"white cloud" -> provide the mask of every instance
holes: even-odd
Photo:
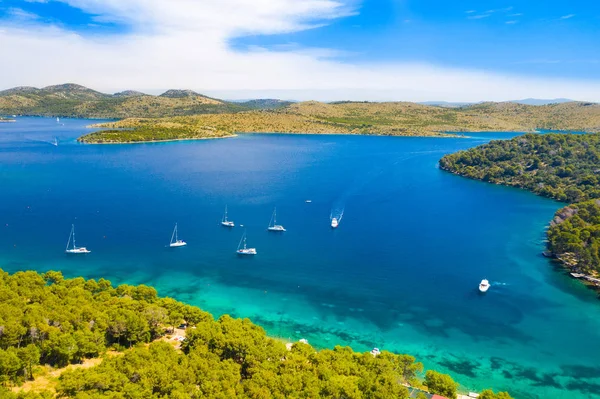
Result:
[[[505,24],[511,25],[516,24],[519,22],[515,20],[508,20],[510,21],[506,21]]]
[[[474,19],[472,20],[487,18],[491,16],[491,14],[481,14],[479,15],[473,15],[466,18],[470,19]]]
[[[522,97],[556,98],[565,97],[595,101],[600,100],[600,83],[592,81],[555,80],[497,74],[483,71],[454,69],[419,63],[375,62],[351,63],[333,49],[308,49],[292,45],[286,48],[268,49],[257,47],[238,52],[228,45],[229,39],[246,34],[267,34],[296,31],[355,13],[354,5],[330,0],[234,0],[104,0],[63,0],[72,5],[100,16],[103,20],[124,22],[132,26],[132,34],[113,36],[82,36],[55,26],[42,26],[35,23],[0,26],[0,45],[4,54],[10,54],[10,61],[0,62],[0,89],[21,85],[41,86],[73,81],[106,92],[134,89],[155,93],[170,88],[187,88],[213,95],[223,95],[231,99],[264,96],[303,100],[438,100],[459,101],[504,100]]]
[[[563,20],[570,19],[576,16],[575,14],[569,14],[567,15],[561,16],[560,19]]]

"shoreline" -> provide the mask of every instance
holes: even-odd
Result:
[[[153,143],[202,140],[221,139],[237,137],[241,135],[249,135],[253,134],[262,135],[308,135],[313,136],[317,135],[328,136],[359,136],[382,137],[407,138],[435,138],[444,139],[453,138],[457,139],[470,138],[467,136],[460,136],[452,133],[435,135],[397,135],[375,134],[349,133],[311,133],[303,132],[299,133],[291,132],[236,132],[236,133],[229,135],[217,137],[182,138],[173,139],[157,140],[130,141],[116,142],[88,142],[77,140],[80,144],[136,144]],[[93,128],[91,124],[88,128]],[[80,137],[85,137],[85,135]]]
[[[593,291],[598,295],[597,299],[600,300],[600,278],[597,276],[590,275],[583,273],[575,266],[570,266],[568,262],[550,250],[550,249],[547,243],[544,250],[541,255],[560,266],[561,271],[565,271],[572,278],[579,280],[580,284]],[[479,179],[473,178],[452,170],[438,162],[439,169],[459,177],[490,184],[500,185],[504,187],[519,189],[543,198],[547,198],[561,203],[559,201],[553,198],[544,196],[539,193],[533,192],[519,185],[510,185],[498,183],[493,183]],[[548,229],[545,232],[546,239],[548,236]],[[577,278],[574,274],[580,275]],[[558,210],[563,208],[558,208]]]
[[[114,142],[90,142],[80,141],[78,137],[77,142],[81,144],[92,145],[112,145],[133,144],[156,143],[174,142],[181,141],[211,140],[216,139],[223,139],[237,137],[237,133],[232,135],[223,136],[217,137],[209,137],[187,138],[170,139],[160,140],[134,141]]]

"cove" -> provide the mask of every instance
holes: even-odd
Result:
[[[244,134],[230,139],[130,145],[81,145],[75,141],[92,121],[68,119],[18,118],[17,122],[0,126],[0,267],[9,272],[20,270],[62,270],[67,276],[104,277],[115,283],[154,285],[160,293],[199,306],[217,316],[224,313],[251,319],[273,335],[292,340],[304,338],[317,347],[349,345],[358,350],[382,349],[413,355],[427,367],[449,373],[467,389],[509,390],[516,398],[600,398],[600,306],[593,293],[571,280],[540,255],[544,247],[544,228],[561,204],[520,190],[465,179],[439,170],[436,163],[443,155],[515,134],[503,133],[470,134],[469,138],[398,138],[390,137]],[[72,222],[76,225],[78,245],[87,246],[93,253],[82,257],[63,254]],[[239,259],[234,252],[244,229],[258,256]],[[167,249],[175,221],[187,248]],[[283,235],[265,231],[276,205],[278,222],[288,229]],[[229,229],[219,226],[225,204],[238,227]],[[329,213],[343,209],[345,214],[338,230],[330,229]],[[486,295],[479,294],[477,286],[483,277],[493,284]]]

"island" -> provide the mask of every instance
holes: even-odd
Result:
[[[0,114],[11,115],[90,118],[95,119],[116,119],[120,121],[100,126],[109,130],[79,138],[84,143],[125,143],[226,137],[245,132],[263,133],[356,134],[425,137],[448,137],[476,132],[508,131],[513,132],[533,132],[539,130],[568,130],[586,132],[600,132],[600,104],[576,101],[541,105],[530,105],[513,102],[489,102],[474,104],[428,104],[405,102],[367,102],[345,101],[324,103],[316,101],[294,102],[275,99],[260,99],[237,102],[218,99],[185,89],[171,89],[157,96],[129,90],[113,94],[102,93],[77,84],[69,83],[41,88],[29,87],[17,87],[0,92]]]
[[[533,132],[541,128],[568,128],[575,127],[579,130],[600,131],[600,105],[587,105],[581,103],[554,104],[546,106],[532,106],[508,103],[490,103],[464,107],[449,108],[401,102],[391,103],[347,102],[325,103],[311,101],[291,104],[276,109],[251,111],[156,118],[130,118],[115,122],[94,126],[110,129],[83,136],[79,141],[87,143],[143,142],[169,139],[183,139],[225,137],[241,132],[267,133],[349,134],[425,137],[451,137],[470,132],[503,131]],[[122,129],[120,134],[116,129]]]
[[[347,347],[316,350],[305,340],[293,343],[266,335],[264,330],[247,319],[236,319],[224,314],[216,321],[210,313],[170,298],[159,297],[155,289],[145,285],[120,285],[115,287],[106,279],[65,278],[60,272],[51,271],[41,274],[31,271],[8,274],[0,269],[0,293],[2,300],[0,311],[0,397],[7,399],[27,398],[32,399],[101,397],[122,398],[284,398],[288,397],[327,398],[409,398],[409,389],[425,398],[425,391],[451,398],[457,398],[458,384],[448,375],[429,370],[423,375],[423,365],[410,356],[377,351],[358,353]],[[486,390],[479,396],[484,399],[510,399],[509,393]]]
[[[522,188],[537,194],[570,204],[556,212],[547,232],[548,240],[548,250],[544,254],[557,260],[568,269],[573,277],[579,278],[587,284],[596,288],[600,286],[600,134],[528,134],[508,140],[496,140],[480,146],[443,157],[440,161],[440,167],[444,170],[463,176],[492,183]]]

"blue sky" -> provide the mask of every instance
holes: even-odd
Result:
[[[525,1],[473,1],[457,2],[434,0],[368,0],[363,2],[358,15],[341,19],[323,28],[277,36],[243,37],[232,41],[233,45],[240,48],[251,45],[270,46],[284,46],[291,43],[307,46],[334,48],[348,52],[347,57],[360,60],[425,61],[455,67],[464,67],[531,74],[581,78],[585,77],[600,78],[600,2],[584,1],[529,0]]]
[[[514,96],[594,96],[585,90],[600,86],[600,2],[570,2],[551,0],[477,1],[401,0],[225,0],[0,0],[0,39],[16,48],[13,66],[2,66],[5,78],[0,77],[0,88],[16,83],[41,85],[79,79],[106,90],[132,88],[155,91],[178,85],[207,92],[233,92],[286,91],[287,96],[313,94],[318,99],[327,90],[331,97],[363,95],[367,99],[485,99],[486,92],[479,82],[489,83],[490,99],[501,99],[512,93],[503,87],[514,87]],[[93,63],[86,73],[66,62],[74,55],[42,55],[44,47],[56,45],[84,53]],[[23,62],[34,61],[49,65],[44,72],[16,67],[21,57]],[[92,75],[109,70],[112,81]],[[473,89],[465,91],[471,76]],[[140,68],[140,61],[149,67]],[[169,54],[169,60],[159,54]],[[547,90],[553,84],[557,90]]]

